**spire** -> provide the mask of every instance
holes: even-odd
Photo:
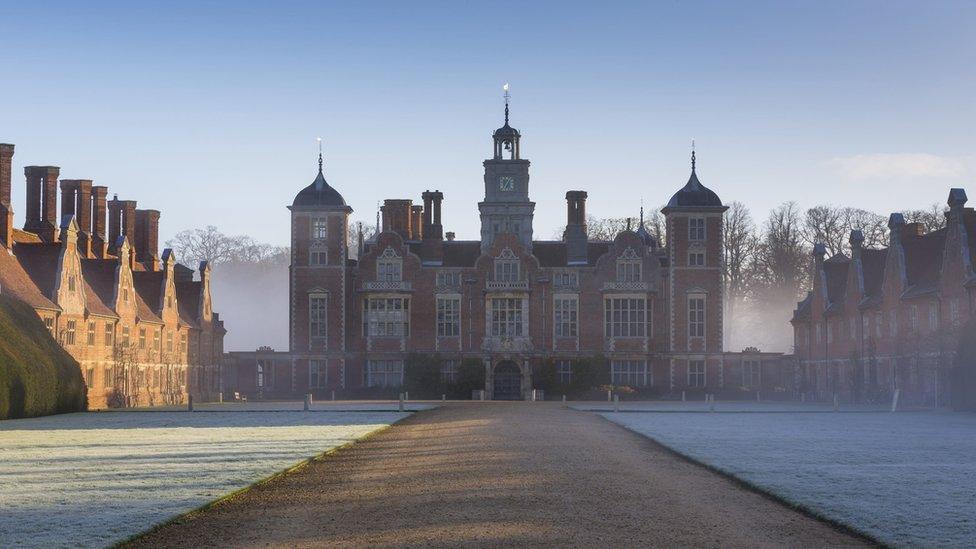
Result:
[[[641,197],[640,202],[640,225],[643,226],[644,222],[644,212],[643,197]]]
[[[696,140],[692,139],[692,145],[691,160],[692,172],[695,172],[696,161],[695,150],[695,141]]]
[[[505,125],[508,126],[509,124],[509,109],[510,93],[509,95],[510,85],[506,82],[503,86],[504,93],[505,107]]]
[[[317,139],[319,151],[318,161],[319,167],[319,174],[322,174],[323,170],[323,165],[322,142],[322,138],[318,137]]]

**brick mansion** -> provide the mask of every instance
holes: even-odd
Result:
[[[209,267],[201,263],[199,273],[177,262],[172,250],[158,251],[159,210],[137,209],[135,200],[108,199],[108,188],[86,179],[60,179],[60,210],[58,214],[59,166],[26,166],[25,173],[27,187],[23,230],[15,227],[11,197],[13,144],[0,145],[0,292],[32,307],[61,346],[79,363],[87,389],[89,407],[154,405],[185,402],[189,394],[201,400],[217,398],[225,329],[218,315],[211,310]]]
[[[493,132],[491,154],[484,162],[484,199],[478,203],[481,225],[479,240],[459,240],[441,224],[445,195],[437,190],[423,192],[418,205],[409,199],[388,199],[382,205],[382,225],[366,242],[360,234],[355,260],[347,247],[350,205],[325,177],[320,154],[318,175],[291,203],[290,348],[287,352],[230,353],[227,386],[245,393],[273,397],[298,397],[309,392],[320,398],[336,390],[398,386],[404,381],[405,360],[412,352],[440,356],[443,379],[452,379],[460,362],[475,360],[483,366],[487,398],[527,399],[534,386],[533,376],[545,363],[554,364],[562,381],[572,376],[573,362],[597,355],[606,359],[611,384],[639,389],[654,387],[668,393],[687,389],[713,392],[723,387],[770,388],[793,383],[780,377],[781,355],[774,353],[727,353],[723,348],[723,204],[718,195],[700,182],[692,155],[690,176],[662,210],[666,220],[666,243],[659,242],[641,222],[607,242],[589,239],[586,224],[586,190],[570,190],[565,194],[567,217],[562,240],[537,240],[533,227],[535,204],[530,197],[530,161],[523,156],[520,132],[510,125],[507,102],[504,125]]]

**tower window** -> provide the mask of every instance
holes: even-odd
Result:
[[[311,238],[314,240],[322,240],[326,239],[327,235],[327,220],[324,218],[317,218],[313,220],[312,227],[312,231]]]
[[[689,337],[705,337],[705,300],[704,296],[691,296],[688,301],[688,313]]]
[[[688,267],[705,267],[705,253],[698,251],[693,251],[688,253]]]
[[[327,317],[326,296],[322,295],[313,295],[309,297],[309,333],[311,338],[322,338],[326,337],[327,331]]]
[[[65,343],[68,345],[75,345],[76,327],[76,320],[68,320],[66,324],[67,328],[65,339]]]
[[[575,295],[570,297],[555,297],[553,306],[554,316],[555,337],[576,337],[578,332],[578,299]]]
[[[495,281],[504,282],[517,282],[520,278],[520,266],[518,260],[504,259],[497,259],[494,263],[494,276]]]
[[[689,240],[694,241],[705,241],[705,218],[689,218]]]
[[[327,252],[324,250],[312,250],[309,254],[309,264],[313,266],[319,266],[328,264],[327,257]]]
[[[309,365],[309,388],[324,388],[327,386],[328,374],[327,362],[324,360],[310,360]]]
[[[688,365],[688,386],[693,387],[705,387],[706,383],[706,375],[705,362],[702,360],[691,360]]]

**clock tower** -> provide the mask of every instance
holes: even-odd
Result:
[[[484,253],[490,248],[497,234],[507,233],[515,234],[526,251],[531,252],[533,231],[532,226],[535,204],[528,198],[529,168],[530,162],[520,157],[520,132],[509,125],[509,104],[508,83],[504,86],[505,94],[505,124],[493,133],[493,157],[484,161],[485,198],[478,204],[481,218],[481,248]]]

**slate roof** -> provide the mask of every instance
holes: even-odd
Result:
[[[118,261],[110,259],[81,259],[82,272],[86,281],[93,293],[97,295],[100,301],[107,306],[114,302],[115,294],[115,278]]]
[[[200,285],[203,284],[199,281],[178,281],[175,283],[176,289],[179,316],[182,323],[191,327],[198,328],[199,326],[198,320]]]
[[[14,254],[24,270],[41,293],[50,300],[54,300],[54,292],[57,281],[57,272],[58,260],[61,250],[60,245],[47,243],[36,244],[32,243],[15,244]]]
[[[347,207],[344,199],[338,191],[328,184],[324,177],[320,160],[319,172],[317,176],[311,184],[300,191],[296,196],[292,205],[294,207]]]
[[[908,286],[902,297],[915,297],[928,294],[937,291],[941,277],[941,273],[947,230],[943,228],[920,236],[910,235],[902,238],[902,245],[905,252],[905,267]]]
[[[684,187],[679,190],[672,196],[667,205],[662,211],[666,212],[671,210],[682,209],[707,210],[725,208],[717,194],[703,185],[699,180],[694,168],[693,168],[688,181]]]
[[[847,289],[847,278],[851,260],[842,254],[837,254],[824,262],[824,271],[827,295],[827,313],[836,313],[842,311]]]
[[[133,281],[137,292],[153,312],[161,311],[161,303],[162,285],[165,273],[162,271],[144,271],[142,272],[133,272]]]
[[[880,305],[881,299],[881,291],[883,286],[884,270],[887,254],[887,249],[862,249],[861,254],[862,272],[865,295],[861,303],[862,306],[873,306]]]

